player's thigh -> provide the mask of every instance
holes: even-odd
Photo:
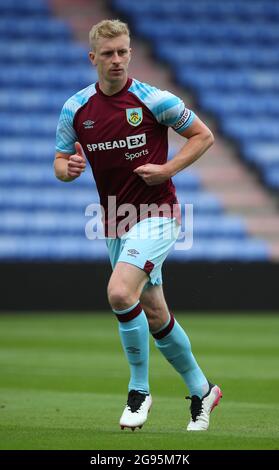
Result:
[[[165,298],[162,285],[156,285],[154,286],[150,286],[141,293],[140,299],[141,305],[146,314],[147,317],[150,322],[156,323],[156,326],[160,327],[160,326],[168,321],[169,317],[169,312],[167,304]]]
[[[139,298],[141,292],[148,279],[148,275],[140,268],[132,264],[120,261],[116,264],[110,279],[108,286],[108,293],[110,297],[113,294],[127,296],[131,295]]]

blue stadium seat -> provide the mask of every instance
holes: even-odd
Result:
[[[155,51],[159,58],[167,61],[174,66],[182,66],[186,67],[198,65],[204,68],[211,66],[236,67],[251,66],[249,67],[266,66],[277,68],[279,64],[279,58],[276,50],[271,49],[265,46],[259,46],[256,51],[251,45],[243,46],[244,45],[235,46],[231,44],[216,44],[204,45],[199,43],[186,45],[180,43],[168,41],[155,42]]]
[[[271,93],[259,94],[256,101],[252,93],[242,91],[231,94],[214,90],[210,90],[208,91],[201,91],[199,95],[199,102],[203,108],[208,111],[216,113],[222,120],[226,115],[235,116],[243,115],[251,117],[256,117],[265,115],[277,117],[279,112],[279,96],[275,93]]]
[[[175,175],[172,179],[177,189],[180,190],[186,189],[191,191],[201,189],[201,182],[199,177],[198,174],[191,169],[192,170],[189,170],[183,171]]]
[[[5,15],[9,15],[14,17],[19,16],[21,19],[23,15],[28,15],[28,17],[36,15],[44,16],[49,14],[49,7],[48,3],[44,0],[36,0],[35,2],[32,0],[22,0],[19,2],[16,0],[6,0],[0,3],[0,14],[2,18]]]
[[[56,130],[57,122],[57,115],[49,115],[41,114],[37,115],[17,116],[11,113],[0,113],[0,126],[3,136],[37,136],[50,137],[54,135]]]
[[[49,42],[43,41],[31,40],[23,42],[19,40],[14,41],[12,40],[7,41],[3,40],[0,44],[0,63],[7,65],[7,64],[16,62],[17,65],[21,63],[25,65],[30,64],[55,64],[56,66],[65,64],[66,66],[75,65],[75,66],[84,64],[88,65],[87,48],[74,43],[67,47],[67,53],[65,50],[65,41],[54,40]]]
[[[246,68],[241,71],[237,70],[232,70],[230,71],[225,68],[206,69],[196,66],[189,69],[177,66],[174,71],[176,78],[181,85],[188,87],[190,86],[199,92],[207,90],[212,91],[212,89],[223,90],[227,93],[233,93],[245,90],[255,93],[266,92],[278,92],[279,86],[277,71],[254,70]]]
[[[1,87],[5,86],[7,89],[12,88],[16,90],[24,87],[37,88],[50,88],[59,89],[63,88],[72,89],[72,94],[84,87],[96,81],[96,72],[89,65],[71,69],[71,74],[67,73],[61,72],[60,68],[56,66],[45,67],[44,65],[33,66],[17,65],[10,65],[0,69],[0,85]]]
[[[244,261],[248,262],[255,261],[267,261],[270,256],[270,250],[268,244],[261,240],[255,240],[251,239],[243,240],[237,240],[225,238],[223,240],[219,238],[215,240],[198,240],[195,244],[195,240],[191,249],[185,250],[175,250],[170,253],[170,259],[181,262],[197,260],[202,261],[211,261],[218,262],[223,260],[230,261]]]
[[[271,188],[278,191],[279,189],[279,167],[275,168],[277,169],[272,168],[268,169],[267,168],[264,174],[264,178],[267,184],[268,184],[272,187]]]
[[[244,239],[247,235],[247,230],[245,226],[244,222],[241,217],[225,215],[194,215],[194,219],[193,223],[194,233],[194,239],[200,239],[205,238],[210,239],[218,237],[223,238],[227,237],[228,238]]]
[[[251,162],[256,164],[263,165],[267,168],[272,166],[274,169],[274,166],[279,165],[279,150],[278,143],[271,142],[267,143],[265,142],[261,143],[261,141],[257,142],[258,143],[248,141],[248,143],[243,145],[243,151],[247,159]]]
[[[61,184],[54,176],[53,167],[53,152],[49,157],[47,161],[43,162],[38,162],[38,161],[31,163],[28,160],[28,164],[21,161],[17,163],[15,173],[14,166],[9,163],[1,165],[0,182],[1,187],[10,187],[12,180],[15,187],[26,187],[32,188],[45,186],[45,188],[54,187],[60,188],[62,191]],[[87,168],[86,172],[82,175],[82,179],[77,181],[78,187],[81,183],[83,189],[92,188],[95,194],[95,184],[92,178],[91,170]]]
[[[203,0],[189,3],[182,0],[173,0],[170,2],[143,0],[131,3],[129,0],[114,0],[113,4],[115,8],[135,17],[141,15],[157,15],[157,17],[165,17],[178,18],[176,17],[195,18],[198,16],[212,20],[217,19],[229,19],[233,16],[235,18],[250,19],[252,14],[252,16],[260,19],[265,18],[276,21],[279,16],[279,10],[278,3],[272,0],[270,1],[266,0],[263,2],[244,2],[241,0],[227,0],[224,2]]]
[[[230,40],[239,43],[255,42],[260,44],[264,43],[271,43],[279,40],[279,31],[276,24],[268,24],[268,29],[263,22],[262,29],[258,24],[248,23],[244,21],[240,22],[229,23],[201,21],[184,23],[186,22],[180,17],[176,22],[170,22],[168,17],[158,20],[155,15],[152,17],[144,18],[144,23],[140,21],[133,23],[137,33],[146,38],[154,40],[163,40],[166,36],[175,40],[189,40],[199,39],[199,41],[209,41],[213,43]]]
[[[1,137],[1,160],[5,163],[12,163],[14,165],[18,163],[22,164],[23,162],[33,164],[34,161],[47,163],[52,162],[55,142],[54,141],[54,136],[52,135],[50,139],[39,137],[41,138],[35,138],[34,135],[30,144],[30,138],[24,137],[17,137],[16,139],[12,139],[8,137]]]
[[[24,187],[14,188],[12,192],[1,191],[0,196],[0,210],[9,210],[13,209],[26,210],[30,210],[30,217],[33,211],[39,209],[59,210],[66,211],[77,209],[84,213],[86,207],[93,203],[98,203],[99,199],[94,188],[82,188],[82,182],[77,181],[72,183],[70,188],[64,186],[62,190],[61,185],[57,188],[45,188],[42,192],[42,188],[30,188],[27,192]]]
[[[78,210],[75,211],[71,210],[61,214],[61,211],[34,210],[31,217],[28,209],[22,210],[11,210],[1,211],[0,230],[1,234],[10,234],[11,236],[20,234],[25,235],[35,234],[52,235],[58,235],[63,233],[66,237],[70,234],[84,234],[85,226],[90,220],[90,216],[85,216],[85,213]],[[218,237],[225,237],[233,239],[243,239],[247,237],[246,227],[241,219],[237,217],[199,215],[194,217],[194,240],[204,239],[211,240]],[[182,224],[182,230],[184,230],[184,224]]]
[[[193,209],[195,213],[208,213],[212,214],[221,213],[223,209],[223,207],[219,199],[214,195],[203,190],[199,192],[184,191],[180,189],[181,190],[177,190],[177,194],[179,203],[183,206],[186,204],[190,204],[193,205]]]
[[[71,33],[68,25],[64,22],[60,20],[50,18],[46,20],[46,18],[34,18],[28,16],[27,18],[20,18],[16,23],[16,28],[15,25],[15,21],[13,17],[5,17],[7,18],[0,17],[0,39],[7,41],[8,37],[12,40],[17,39],[23,39],[24,41],[31,40],[43,40],[41,39],[50,40],[48,39],[69,41],[71,37]]]
[[[29,112],[51,113],[59,113],[62,107],[65,102],[74,91],[66,89],[52,90],[42,88],[36,89],[29,88],[20,90],[20,93],[16,93],[14,89],[7,89],[0,92],[0,108],[2,112],[16,112],[17,114]]]
[[[52,236],[44,237],[40,236],[31,236],[27,237],[15,236],[11,237],[4,236],[0,236],[0,258],[12,260],[36,260],[36,261],[49,259],[48,260],[62,261],[69,260],[88,260],[93,259],[95,260],[102,259],[106,256],[107,250],[104,240],[88,240],[83,236],[70,236],[66,238],[62,235],[61,237],[57,236],[55,238],[55,244]]]
[[[278,141],[279,131],[279,122],[269,118],[261,117],[251,119],[244,117],[231,117],[227,116],[222,122],[222,129],[230,136],[236,138],[241,141],[253,141],[257,140]]]

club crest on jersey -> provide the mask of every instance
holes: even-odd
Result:
[[[126,115],[128,123],[133,126],[137,126],[142,122],[143,118],[142,108],[140,107],[138,108],[132,108],[126,109]]]

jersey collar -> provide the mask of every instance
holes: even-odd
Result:
[[[122,89],[118,92],[112,95],[106,95],[106,94],[102,92],[99,86],[99,82],[96,83],[96,89],[97,93],[106,98],[112,98],[117,97],[125,93],[129,88],[131,86],[132,80],[131,78],[128,78],[126,83]]]

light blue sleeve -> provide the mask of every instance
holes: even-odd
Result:
[[[154,104],[151,109],[158,122],[169,127],[172,127],[175,131],[180,133],[184,131],[185,129],[191,125],[194,119],[195,115],[192,111],[186,108],[184,102],[178,97],[167,91],[158,90],[154,97],[156,100],[156,102],[154,98]]]
[[[79,106],[78,105],[73,98],[69,98],[64,105],[60,114],[56,132],[56,152],[71,153],[71,154],[75,153],[75,147],[74,145],[77,140],[77,136],[73,127],[73,122],[74,116],[76,111]]]
[[[81,90],[66,101],[62,109],[59,119],[56,132],[56,151],[66,153],[75,153],[75,147],[74,145],[78,138],[74,129],[73,124],[74,118],[76,113],[81,106],[85,105],[90,98],[96,93],[96,89],[95,84],[92,84],[87,87]]]
[[[179,118],[176,117],[176,123],[171,126],[176,132],[181,133],[192,124],[196,116],[194,112],[191,110],[185,107],[184,103],[181,100],[181,102],[183,106],[181,106],[181,112]]]
[[[141,82],[134,80],[129,90],[132,92],[150,109],[157,121],[166,126],[171,127],[178,133],[182,133],[185,129],[191,125],[195,118],[194,112],[187,108],[182,100],[175,95],[167,91],[163,91],[157,88]]]

